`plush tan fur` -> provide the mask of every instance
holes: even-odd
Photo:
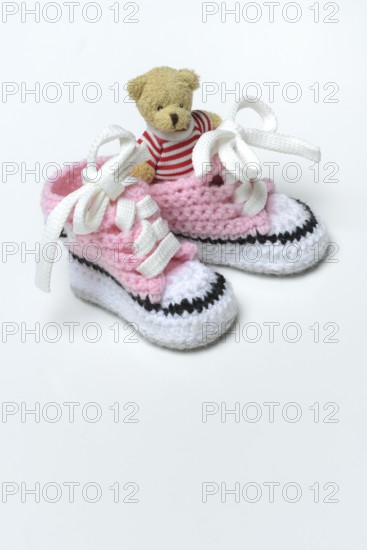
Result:
[[[189,127],[191,116],[193,93],[199,86],[199,78],[194,71],[186,69],[177,70],[169,67],[157,67],[140,76],[135,78],[129,82],[127,88],[129,97],[135,101],[139,111],[145,120],[153,127],[163,132],[177,132],[185,130]],[[154,176],[154,169],[146,162],[134,168],[133,175],[142,179],[148,183],[152,183]],[[219,116],[213,113],[207,113],[211,119],[215,128],[220,124],[221,120]],[[171,115],[176,115],[173,120]]]
[[[138,178],[139,180],[144,181],[149,184],[152,183],[154,178],[155,172],[154,168],[147,162],[144,162],[140,164],[135,166],[134,167],[131,171],[131,175],[134,177]]]

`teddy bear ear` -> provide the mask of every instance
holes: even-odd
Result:
[[[135,101],[139,100],[142,94],[143,90],[144,87],[147,81],[147,79],[146,75],[142,75],[142,76],[137,77],[129,81],[127,85],[127,91],[130,98]]]
[[[193,90],[199,88],[199,77],[194,71],[187,69],[182,69],[178,71],[178,73],[190,87]]]

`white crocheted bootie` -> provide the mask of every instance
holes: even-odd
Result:
[[[147,185],[129,176],[132,163],[140,163],[148,156],[145,146],[137,145],[133,135],[119,127],[113,126],[102,132],[93,145],[88,160],[68,168],[56,179],[46,182],[42,197],[42,206],[47,219],[36,278],[37,285],[48,292],[50,286],[51,270],[55,256],[56,242],[60,236],[71,255],[70,272],[71,287],[77,296],[106,308],[136,326],[137,330],[151,341],[166,347],[180,349],[201,347],[217,339],[230,327],[237,313],[237,305],[230,285],[223,277],[197,260],[197,247],[189,243],[180,243],[169,230],[167,223],[161,218],[158,206],[150,196]],[[97,153],[101,145],[119,139],[121,149],[118,155],[108,159],[97,159]]]

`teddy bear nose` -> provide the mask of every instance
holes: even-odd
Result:
[[[177,124],[179,118],[177,114],[176,113],[172,113],[171,112],[170,117],[174,126]]]

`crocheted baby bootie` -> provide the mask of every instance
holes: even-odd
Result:
[[[232,324],[237,312],[237,305],[230,284],[220,275],[198,261],[196,247],[189,243],[180,243],[169,230],[167,223],[161,218],[158,206],[148,193],[148,186],[129,175],[133,165],[144,161],[148,156],[146,147],[138,144],[132,134],[117,126],[111,126],[101,133],[92,146],[88,160],[69,167],[57,178],[46,182],[42,196],[42,207],[47,219],[35,281],[41,289],[49,291],[52,265],[55,259],[57,241],[60,236],[70,254],[70,280],[72,289],[77,296],[106,308],[136,326],[137,330],[148,339],[163,346],[180,349],[203,346],[217,339]],[[120,154],[108,159],[96,157],[101,145],[117,139],[120,143]]]
[[[271,109],[262,101],[243,100],[235,105],[230,117],[215,130],[202,134],[193,151],[193,173],[184,178],[152,185],[150,189],[151,194],[158,204],[173,233],[178,237],[182,237],[198,246],[199,256],[206,263],[226,265],[253,272],[283,275],[301,272],[318,263],[327,254],[328,238],[325,226],[305,203],[276,192],[273,182],[259,177],[260,164],[249,145],[280,152],[299,155],[318,163],[320,159],[320,150],[302,140],[276,133],[277,124],[275,116]],[[244,129],[234,119],[241,108],[252,108],[263,118],[263,129]]]

